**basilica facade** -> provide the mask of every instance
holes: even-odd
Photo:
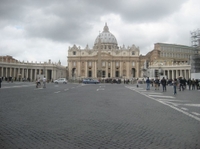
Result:
[[[144,64],[145,59],[140,59],[140,52],[139,48],[134,45],[133,45],[129,47],[125,47],[124,44],[121,48],[118,44],[117,40],[114,35],[110,32],[108,27],[106,23],[103,29],[103,32],[98,35],[95,40],[93,48],[91,49],[87,46],[83,49],[80,48],[75,45],[73,47],[69,47],[68,52],[68,65],[69,79],[73,79],[94,78],[98,79],[109,78],[126,78],[128,79],[141,77],[141,68]]]
[[[140,55],[140,49],[133,44],[133,45],[129,47],[122,46],[118,46],[117,40],[113,34],[109,31],[107,24],[104,25],[103,32],[98,35],[94,41],[94,45],[92,49],[87,46],[83,49],[75,45],[73,47],[69,47],[68,52],[68,79],[73,80],[81,79],[86,78],[94,78],[98,79],[109,78],[118,78],[127,79],[144,78],[148,77],[152,78],[164,76],[169,79],[177,78],[181,76],[187,79],[191,77],[191,70],[190,57],[193,55],[198,53],[193,47],[189,46],[173,44],[165,43],[155,43],[153,49],[145,55]]]

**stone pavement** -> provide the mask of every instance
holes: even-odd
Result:
[[[67,149],[114,149],[118,148],[123,149],[183,149],[200,149],[200,122],[197,120],[158,101],[164,98],[163,102],[184,111],[182,106],[189,108],[185,112],[191,113],[192,112],[200,113],[198,107],[192,106],[187,106],[184,104],[199,104],[199,91],[191,92],[187,91],[174,97],[168,87],[168,92],[164,93],[160,91],[154,91],[153,88],[149,92],[145,91],[145,85],[141,85],[139,90],[135,85],[111,84],[87,85],[75,84],[60,85],[48,84],[46,89],[37,89],[33,86],[20,87],[16,88],[5,88],[0,91],[0,148],[4,149]],[[179,100],[186,101],[187,102],[180,102]],[[194,98],[187,98],[192,96]]]

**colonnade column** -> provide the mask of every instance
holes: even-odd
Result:
[[[184,78],[187,79],[187,77],[186,68],[184,71]]]
[[[171,71],[167,70],[167,78],[170,79],[170,72]]]
[[[16,69],[18,68],[14,68],[13,72],[14,70],[14,74],[13,76],[15,79],[16,75]]]
[[[38,79],[37,78],[37,69],[35,69],[35,76],[34,80]]]
[[[176,78],[178,78],[179,74],[178,75],[178,70],[176,70]]]
[[[33,81],[32,74],[32,72],[33,74],[32,69],[30,69],[30,81]]]
[[[9,70],[10,68],[9,77],[12,77],[12,68],[10,66]]]
[[[172,70],[172,78],[170,79],[174,79],[174,70]]]
[[[4,77],[7,77],[7,67],[5,68],[6,70],[6,76]]]
[[[191,76],[191,72],[192,71],[188,70],[188,78],[191,78],[192,80]]]
[[[3,67],[1,67],[1,72],[0,77],[3,77]]]
[[[26,80],[28,77],[28,67],[26,70]]]
[[[180,76],[184,77],[183,76],[182,70],[180,70],[180,71]]]
[[[24,78],[24,68],[22,68],[22,78]]]

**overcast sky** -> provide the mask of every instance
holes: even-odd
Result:
[[[106,21],[111,33],[116,37],[119,46],[128,46],[135,45],[140,48],[140,53],[144,55],[154,47],[154,43],[160,42],[167,43],[172,43],[191,46],[190,31],[200,29],[200,5],[199,0],[175,0],[171,1],[157,0],[88,0],[6,0],[0,0],[0,55],[3,56],[9,55],[20,61],[34,61],[42,62],[47,61],[50,59],[54,62],[61,61],[62,65],[67,66],[67,57],[68,47],[75,45],[85,48],[87,44],[92,48],[95,40],[99,33],[103,28]]]

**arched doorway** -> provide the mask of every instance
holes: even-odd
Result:
[[[76,74],[76,68],[73,68],[72,71],[72,78],[74,78],[75,80]]]
[[[136,77],[135,74],[136,72],[135,68],[132,68],[132,77],[135,78]]]

